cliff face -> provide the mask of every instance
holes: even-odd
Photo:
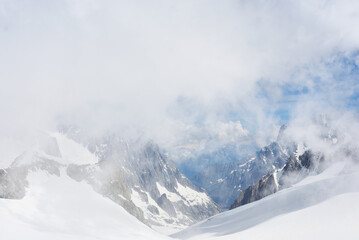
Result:
[[[219,163],[208,167],[192,179],[192,182],[199,187],[204,188],[215,202],[223,209],[228,209],[238,197],[243,190],[251,186],[268,174],[268,172],[272,172],[277,169],[281,169],[287,162],[291,154],[298,154],[304,151],[305,147],[297,144],[289,140],[285,133],[287,126],[283,125],[280,129],[276,140],[258,151],[245,161],[239,161],[227,163]]]
[[[70,165],[67,172],[71,177],[80,181],[84,180],[88,183],[98,192],[125,207],[129,212],[150,225],[167,226],[186,226],[213,215],[219,212],[217,206],[205,192],[196,187],[176,168],[175,164],[161,154],[159,147],[152,142],[142,143],[133,143],[127,142],[120,138],[112,136],[93,146],[95,154],[101,147],[101,150],[98,155],[100,160],[97,165],[82,166]]]
[[[306,150],[302,155],[298,156],[291,154],[287,162],[282,169],[278,170],[268,174],[259,180],[254,184],[242,191],[240,195],[231,206],[230,209],[232,209],[258,200],[274,193],[282,189],[289,187],[298,182],[307,176],[312,173],[320,173],[324,168],[324,156],[319,153],[314,153],[310,150]]]
[[[150,141],[139,141],[135,142],[127,141],[115,135],[105,136],[100,138],[76,137],[65,132],[43,137],[43,143],[31,150],[25,152],[14,160],[12,164],[6,169],[0,169],[0,198],[15,199],[20,199],[25,196],[29,184],[28,177],[29,173],[37,174],[41,172],[59,177],[66,175],[76,182],[84,182],[90,185],[94,191],[118,204],[141,221],[151,226],[165,226],[177,228],[182,228],[220,212],[218,207],[204,191],[196,187],[176,168],[175,164],[164,156],[157,145]]]

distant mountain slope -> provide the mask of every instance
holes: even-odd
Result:
[[[26,189],[30,187],[27,178],[27,174],[38,171],[45,171],[56,176],[60,176],[60,169],[64,169],[67,175],[78,182],[86,182],[97,192],[125,208],[127,211],[148,225],[161,227],[165,226],[180,229],[219,212],[218,208],[207,194],[196,187],[178,170],[174,164],[162,155],[157,145],[151,142],[128,142],[114,135],[93,139],[85,137],[81,139],[77,131],[77,137],[70,132],[67,132],[68,136],[58,133],[45,137],[44,143],[16,158],[11,166],[7,169],[0,170],[0,198],[20,199],[26,196]]]
[[[2,239],[7,240],[33,239],[40,240],[95,240],[104,239],[111,240],[124,239],[143,240],[147,239],[160,240],[169,238],[158,233],[148,227],[127,212],[120,206],[109,199],[97,194],[89,185],[84,182],[77,182],[70,178],[66,173],[66,167],[48,162],[46,165],[44,160],[36,166],[31,167],[26,177],[26,194],[22,199],[16,200],[0,198],[0,222]],[[46,168],[51,166],[51,170]]]
[[[323,172],[318,175],[308,177],[291,187],[278,192],[260,200],[217,215],[192,226],[171,236],[180,239],[220,239],[224,240],[241,239],[274,239],[278,240],[283,239],[291,239],[295,240],[308,239],[359,239],[359,232],[356,223],[359,218],[359,208],[357,204],[359,200],[359,173],[358,164],[342,161],[334,164]]]
[[[214,151],[210,151],[197,155],[188,157],[184,156],[178,156],[175,158],[179,159],[178,167],[185,176],[191,179],[193,179],[198,175],[213,165],[225,165],[232,162],[248,159],[248,156],[251,156],[259,148],[253,143],[244,142],[239,142],[234,144],[229,144],[222,146]],[[177,154],[181,154],[180,150]],[[170,156],[174,156],[173,152]]]
[[[97,188],[99,183],[92,181],[93,174],[106,174],[111,173],[112,176],[120,176],[124,181],[128,189],[129,195],[125,194],[124,197],[131,201],[142,210],[145,219],[150,225],[171,226],[177,228],[187,226],[207,217],[211,216],[219,212],[217,207],[206,193],[196,187],[176,168],[175,164],[162,155],[157,145],[152,142],[140,143],[142,142],[135,142],[129,143],[116,136],[107,137],[101,141],[89,146],[100,159],[98,171],[94,171],[88,166],[77,167],[72,166],[69,173],[76,178],[82,178]],[[99,190],[104,194],[117,201],[121,201],[115,193],[117,192],[117,186],[112,184],[104,189]],[[122,174],[113,173],[117,171]]]
[[[325,160],[325,154],[333,155],[334,153],[329,154],[329,149],[335,150],[340,157],[352,155],[353,150],[349,143],[343,146],[339,139],[343,139],[337,130],[331,127],[330,121],[325,116],[321,116],[313,121],[318,129],[316,144],[322,145],[323,152],[315,152],[312,150],[305,147],[297,150],[296,152],[290,154],[286,163],[282,168],[277,168],[269,172],[255,183],[242,191],[240,195],[231,206],[231,209],[261,199],[280,190],[291,186],[309,175],[314,175],[320,173],[333,161],[332,156],[329,159]],[[278,138],[280,142],[288,141],[288,136],[280,134]]]
[[[285,134],[286,125],[283,125],[280,130],[276,141],[263,148],[254,154],[253,156],[243,163],[239,161],[228,163],[220,163],[210,166],[192,179],[191,179],[194,184],[205,189],[215,202],[223,209],[228,209],[238,197],[242,190],[253,184],[267,174],[267,173],[283,167],[288,160],[290,155],[294,152],[298,154],[303,152],[305,147],[288,140]]]
[[[299,156],[291,155],[288,161],[282,169],[278,169],[273,172],[268,174],[249,187],[243,190],[240,195],[231,206],[230,209],[238,207],[263,198],[276,192],[282,189],[289,187],[298,182],[310,174],[317,174],[324,170],[324,156],[319,153],[314,153],[310,150],[306,150],[303,154]]]

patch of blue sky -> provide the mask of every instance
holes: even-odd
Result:
[[[263,79],[257,82],[257,92],[255,97],[265,116],[267,116],[275,120],[279,125],[287,123],[291,120],[293,111],[299,102],[308,101],[321,101],[333,107],[359,111],[359,51],[351,53],[337,53],[324,60],[317,66],[305,66],[293,73],[290,81],[280,84]],[[217,106],[207,106],[196,99],[181,96],[177,99],[176,103],[171,106],[170,110],[172,117],[181,119],[185,122],[191,123],[197,126],[201,126],[209,115],[219,115],[222,121],[240,121],[245,129],[254,132],[258,127],[256,121],[256,111],[249,108],[253,105],[249,104],[238,103],[237,105],[230,102],[223,101]]]
[[[275,117],[276,115],[278,119],[279,120],[277,120],[280,125],[282,125],[288,123],[290,119],[290,113],[289,109],[284,108],[281,108],[277,109],[274,113]]]
[[[347,101],[347,106],[349,109],[353,109],[357,111],[358,113],[359,111],[359,92],[356,92],[350,96]]]
[[[332,67],[337,70],[333,72],[333,79],[337,82],[336,86],[339,93],[342,97],[341,99],[343,107],[359,112],[359,51],[356,51],[350,54],[341,56],[337,61],[329,65],[329,67]],[[338,67],[334,66],[335,63]]]
[[[309,89],[307,86],[296,85],[290,84],[285,84],[281,86],[282,93],[282,97],[290,97],[303,95],[308,94],[310,90]]]
[[[310,94],[311,90],[307,86],[303,86],[302,84],[295,83],[275,84],[265,83],[265,81],[260,81],[258,84],[258,92],[256,96],[258,100],[266,103],[266,106],[264,110],[265,115],[272,117],[281,125],[282,124],[288,123],[291,117],[291,112],[294,108],[297,103],[303,99],[303,96]],[[276,93],[272,94],[274,90]]]
[[[325,70],[327,74],[321,75],[323,72],[309,71],[304,77],[309,78],[311,85],[310,86],[304,86],[299,83],[288,83],[278,86],[281,90],[282,94],[279,100],[272,102],[273,109],[271,111],[281,124],[290,120],[291,115],[291,111],[299,101],[304,101],[315,96],[321,96],[317,100],[325,101],[333,107],[342,108],[359,112],[359,51],[354,52],[349,54],[338,53],[329,60],[324,62]],[[263,98],[268,98],[269,94],[264,92],[265,88],[262,88],[258,97]]]

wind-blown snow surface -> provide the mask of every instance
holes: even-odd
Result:
[[[103,239],[154,239],[159,240],[168,238],[156,232],[140,222],[121,207],[109,199],[97,194],[87,183],[73,181],[63,170],[60,177],[41,171],[35,173],[31,171],[28,177],[29,185],[26,196],[20,200],[16,200],[0,199],[0,213],[1,239],[7,240],[34,239],[41,240],[56,239],[63,240],[70,239],[79,240],[84,239],[89,240],[94,239],[98,240]]]
[[[173,235],[174,237],[182,239],[293,239],[359,239],[359,230],[357,226],[359,219],[359,171],[352,166],[348,166],[343,163],[338,163],[319,175],[306,178],[301,182],[288,189],[283,190],[258,201],[218,215],[201,222]]]

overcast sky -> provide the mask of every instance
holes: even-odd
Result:
[[[193,136],[206,138],[220,135],[221,143],[250,134],[260,146],[274,138],[280,124],[321,112],[357,112],[359,91],[358,69],[359,63],[359,0],[321,1],[180,1],[56,0],[0,0],[0,107],[1,155],[9,151],[9,139],[24,138],[34,129],[54,130],[60,122],[69,122],[78,124],[89,130],[96,132],[115,130],[128,137],[146,136],[169,148],[187,141]]]

